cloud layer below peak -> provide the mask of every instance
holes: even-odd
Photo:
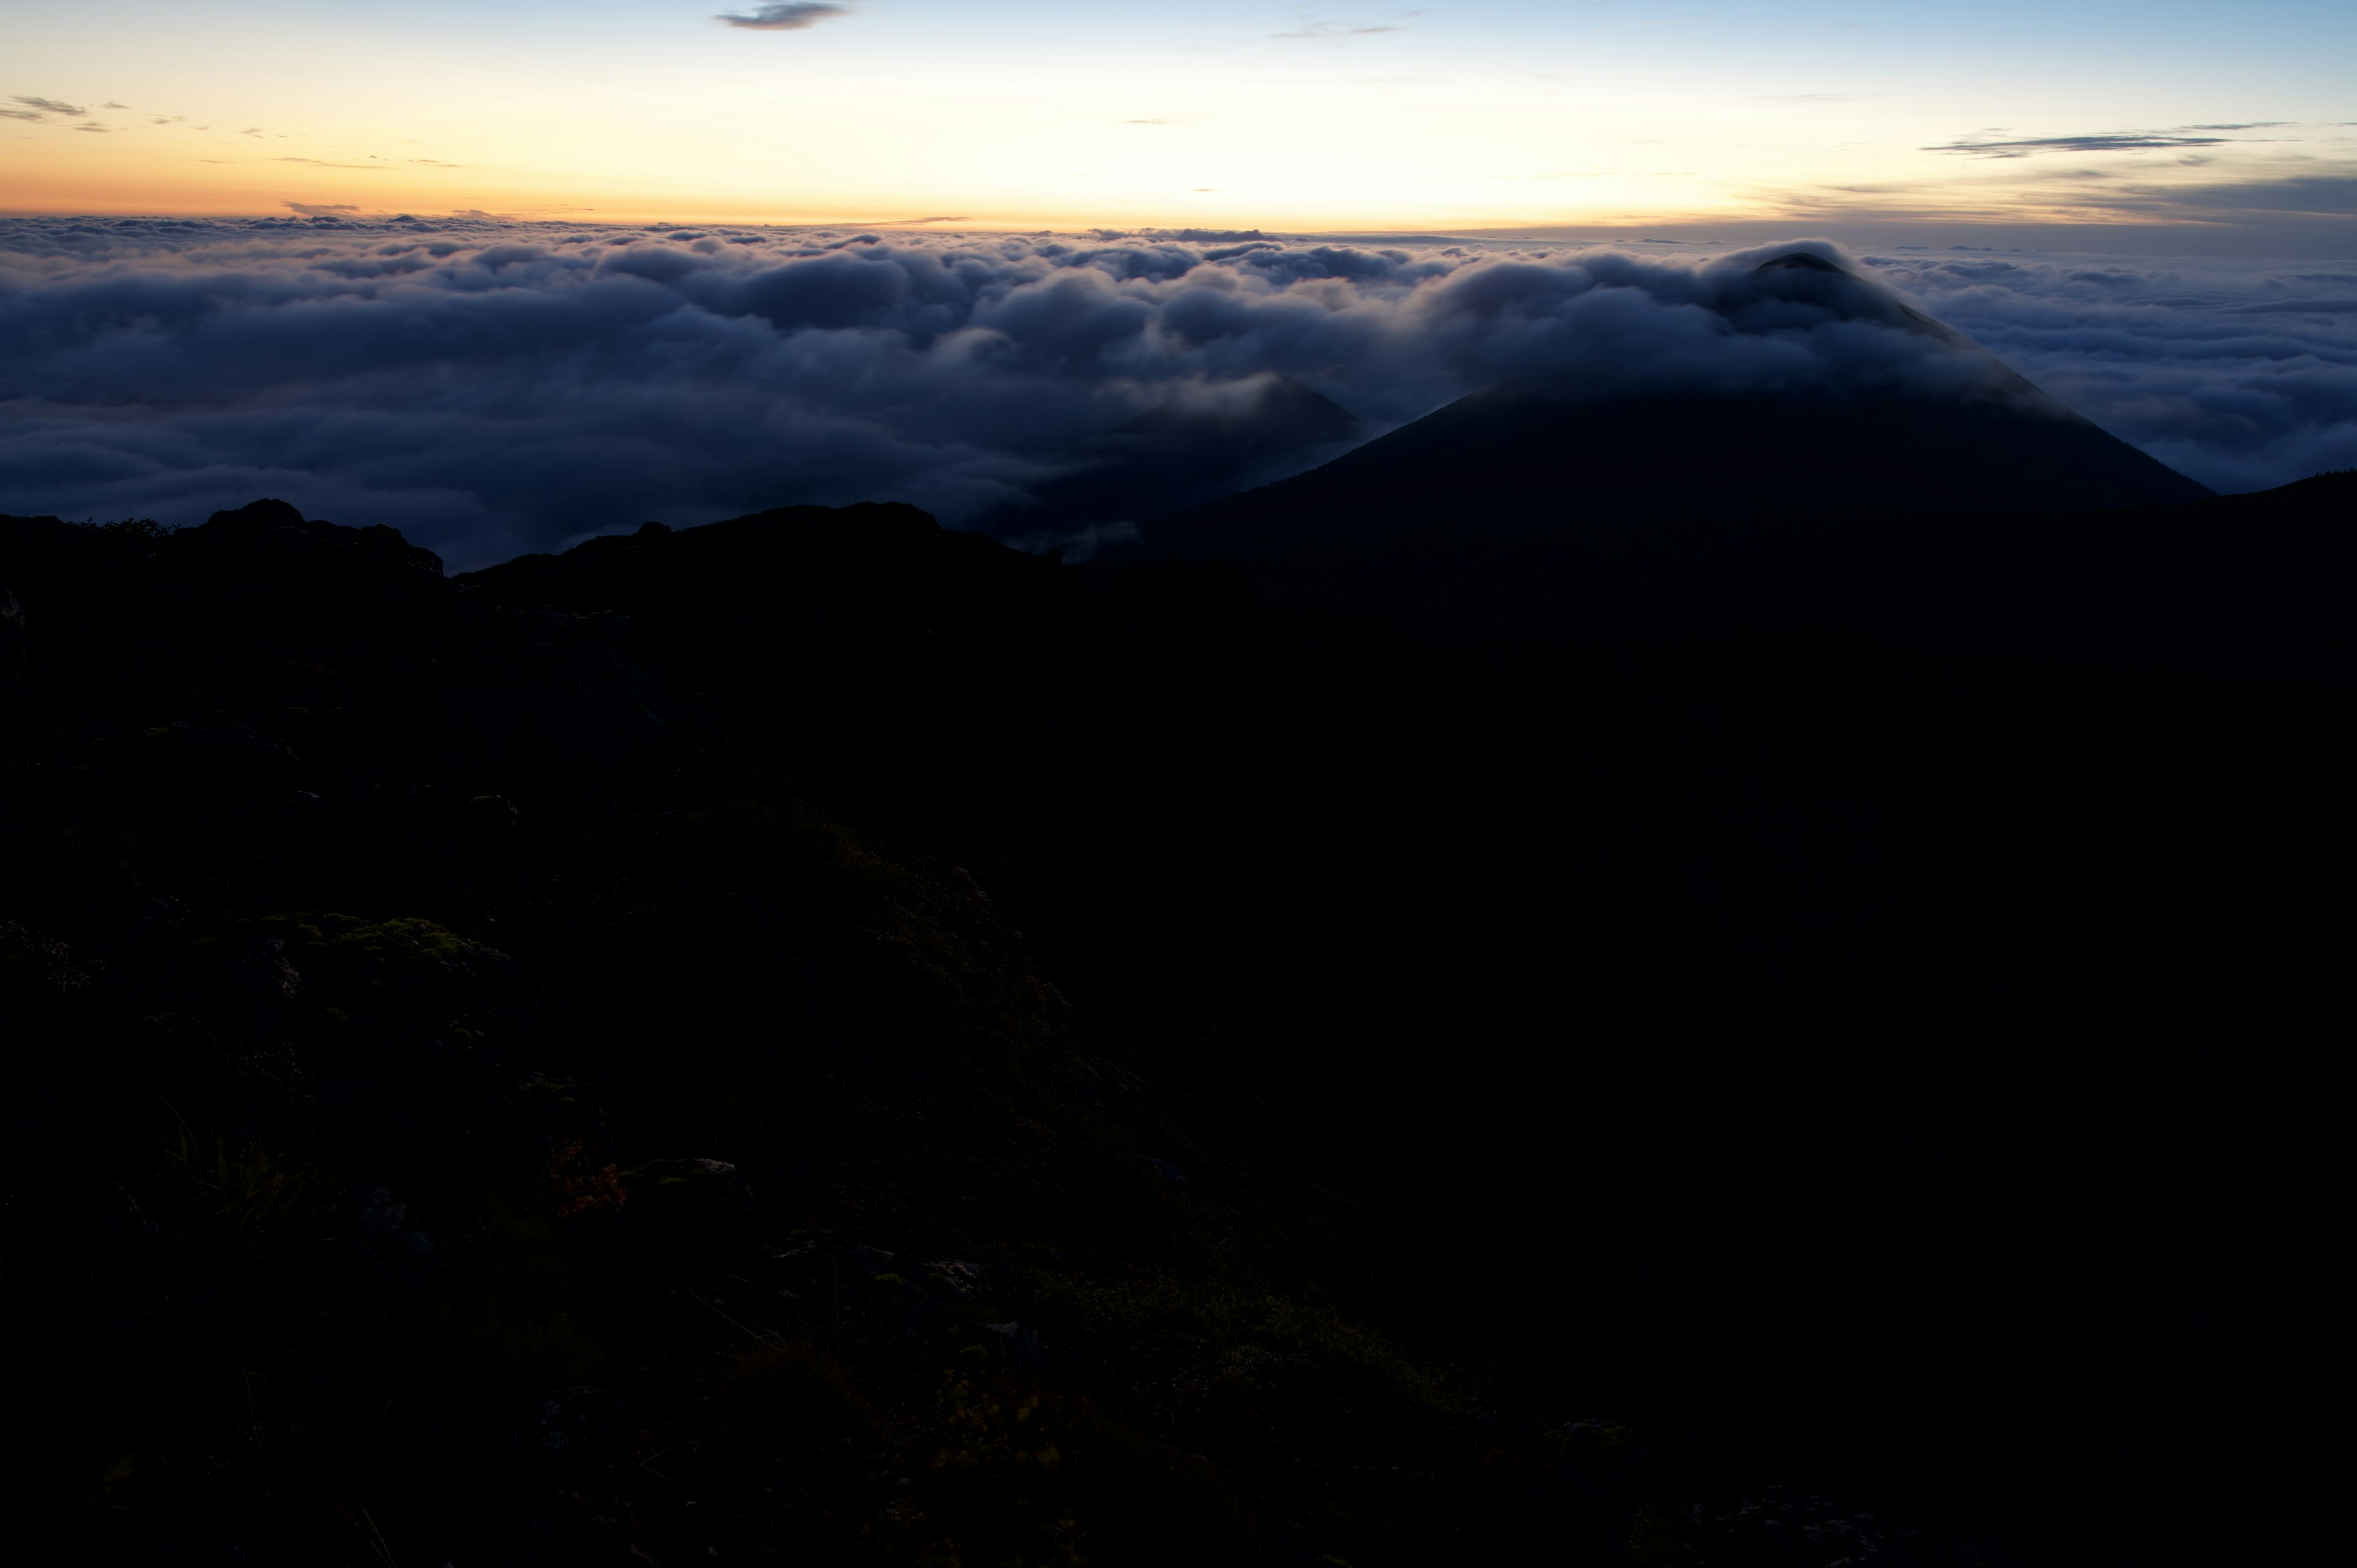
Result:
[[[1015,504],[1063,470],[1059,454],[1172,398],[1283,374],[1330,396],[1381,433],[1501,377],[1571,376],[1595,391],[1970,381],[1975,360],[1896,314],[1903,293],[2115,432],[2218,488],[2245,489],[2357,462],[2357,276],[2315,268],[1947,254],[1867,258],[1859,308],[1827,312],[1801,295],[1745,283],[1765,251],[1727,257],[1535,244],[915,234],[883,231],[641,230],[464,220],[359,223],[325,219],[224,221],[12,220],[0,230],[0,511],[189,521],[266,493],[343,522],[390,522],[463,567],[653,518],[681,525],[784,503],[906,499],[957,524]]]

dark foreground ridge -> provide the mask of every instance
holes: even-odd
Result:
[[[1679,641],[1435,645],[1379,621],[1269,608],[1232,567],[1070,570],[895,508],[803,509],[606,540],[453,580],[390,530],[335,528],[264,501],[187,532],[0,519],[0,967],[11,1052],[0,1258],[14,1371],[0,1530],[26,1562],[1618,1564],[1694,1567],[2147,1563],[2158,1541],[2248,1557],[2325,1485],[2319,1457],[2276,1441],[2323,1337],[2333,1073],[2320,1034],[2349,875],[2348,664],[2334,640],[2221,610],[2299,575],[2345,585],[2350,476],[2261,497],[2058,523],[2110,645],[2053,639],[2082,619],[1907,613],[2018,586],[1969,530],[1897,554],[1820,542],[1778,615]]]

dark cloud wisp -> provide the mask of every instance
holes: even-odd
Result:
[[[2226,138],[2215,136],[2191,136],[2172,133],[2112,133],[1998,141],[1965,139],[1921,149],[1996,158],[2018,158],[2045,152],[2085,154],[2092,153],[2182,148],[2224,145]],[[2195,127],[2199,129],[2238,129],[2244,127]]]
[[[848,13],[848,6],[814,0],[786,0],[782,3],[763,4],[746,13],[723,13],[714,18],[732,27],[752,30],[780,31],[802,30]]]
[[[1354,24],[1326,22],[1312,22],[1299,28],[1269,35],[1275,38],[1325,40],[1394,33],[1405,30],[1402,24]]]

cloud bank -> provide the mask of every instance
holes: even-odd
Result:
[[[1167,401],[1283,374],[1330,396],[1380,432],[1507,376],[1570,377],[1598,394],[1658,388],[1971,383],[1977,360],[1906,321],[1899,295],[1868,284],[1831,309],[1819,275],[1753,279],[1762,251],[1731,258],[1472,241],[1357,245],[1306,240],[675,229],[321,218],[231,221],[21,220],[0,222],[0,510],[186,521],[267,493],[338,521],[393,523],[461,568],[653,518],[680,525],[791,501],[913,500],[955,525],[1016,504],[1070,467],[1058,455]],[[2185,268],[1976,255],[1871,258],[1865,266],[2108,427],[2214,486],[2241,489],[2357,462],[2357,275],[2293,268]]]
[[[2223,492],[2267,488],[2327,469],[2357,467],[2357,265],[1953,255],[1868,258],[1879,274],[2081,413],[2158,458]]]

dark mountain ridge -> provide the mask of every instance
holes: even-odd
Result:
[[[791,509],[675,532],[658,526],[453,579],[390,530],[336,528],[265,501],[186,531],[0,519],[0,987],[10,1011],[4,1336],[23,1348],[1,1504],[34,1561],[633,1563],[791,1552],[822,1562],[1171,1563],[2076,1564],[2255,1555],[2343,1484],[2328,1450],[2291,1439],[2324,1356],[2339,1069],[2330,1027],[2353,845],[2340,619],[2357,475],[2250,497],[2077,516],[1859,513],[1792,548],[1778,593],[1707,637],[1435,644],[1369,618],[1274,607],[1224,564],[1066,569],[896,508]]]

